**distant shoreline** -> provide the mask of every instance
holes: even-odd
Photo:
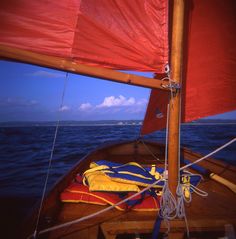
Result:
[[[62,127],[66,127],[71,126],[69,127],[84,126],[141,126],[143,122],[142,120],[99,120],[97,121],[60,121],[60,126]],[[51,127],[56,125],[58,123],[55,121],[12,121],[10,122],[0,122],[0,127]],[[185,123],[182,125],[232,125],[236,124],[236,120],[199,120],[193,122]]]
[[[184,125],[232,125],[236,124],[236,122],[213,122],[215,123],[211,122],[213,123],[209,122],[205,122],[207,123],[201,122],[192,122],[194,123],[191,122],[189,123],[184,123]]]

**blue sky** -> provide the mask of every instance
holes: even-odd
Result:
[[[63,120],[92,120],[115,119],[143,119],[150,91],[149,89],[121,84],[73,74],[68,74],[66,89],[63,106],[61,109],[60,107],[64,85],[66,78],[66,73],[50,69],[24,64],[2,61],[0,61],[0,121],[48,121],[60,119]],[[153,76],[149,73],[139,73],[148,76]]]
[[[4,61],[0,61],[0,121],[38,121],[67,120],[94,120],[115,119],[119,120],[134,119],[143,119],[149,96],[150,90],[145,88],[126,85],[72,74],[68,74],[68,78],[64,100],[63,107],[60,107],[64,85],[66,78],[66,73],[58,71],[40,67],[24,64]],[[216,116],[212,118],[229,119],[236,119],[236,111]],[[151,77],[152,73],[138,73],[140,74]]]

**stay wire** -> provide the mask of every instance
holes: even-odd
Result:
[[[48,182],[49,177],[53,158],[56,141],[57,136],[60,123],[60,119],[58,116],[58,118],[55,129],[53,142],[49,159],[48,164],[45,181],[44,184],[42,195],[38,212],[37,219],[34,232],[32,238],[37,238],[37,234],[40,218],[42,210],[43,204],[45,198]],[[65,94],[67,84],[68,80],[68,72],[67,72],[65,77],[63,89],[60,106],[59,110],[61,110],[63,106]]]
[[[148,152],[152,155],[150,156],[154,156],[152,157],[155,158],[157,161],[162,162],[162,160],[157,157],[150,149],[143,140],[140,140],[141,142],[144,146],[147,151]]]
[[[168,234],[170,230],[170,225],[169,221],[175,218],[176,216],[176,202],[175,198],[171,192],[169,188],[168,181],[168,151],[169,143],[168,145],[169,129],[169,124],[170,106],[171,102],[168,104],[167,106],[167,110],[166,129],[166,136],[165,159],[165,166],[163,175],[164,179],[165,179],[164,184],[162,191],[162,196],[160,200],[160,206],[159,215],[164,221],[167,226],[167,230],[166,234]],[[173,96],[171,93],[170,96],[170,101],[171,101]]]

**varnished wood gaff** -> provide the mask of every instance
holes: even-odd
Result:
[[[58,57],[45,55],[16,48],[3,45],[0,45],[0,57],[13,60],[37,65],[50,68],[83,75],[92,77],[97,78],[101,78],[107,80],[138,86],[149,88],[166,90],[170,90],[168,87],[168,82],[156,79],[135,75],[104,68],[91,66],[80,64],[72,59],[66,59]]]

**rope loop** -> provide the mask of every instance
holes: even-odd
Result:
[[[162,192],[162,196],[160,200],[160,209],[159,213],[160,217],[164,219],[166,221],[172,220],[172,219],[176,218],[176,213],[177,203],[175,198],[171,192],[168,185],[168,180],[166,180],[164,185],[163,188]]]

